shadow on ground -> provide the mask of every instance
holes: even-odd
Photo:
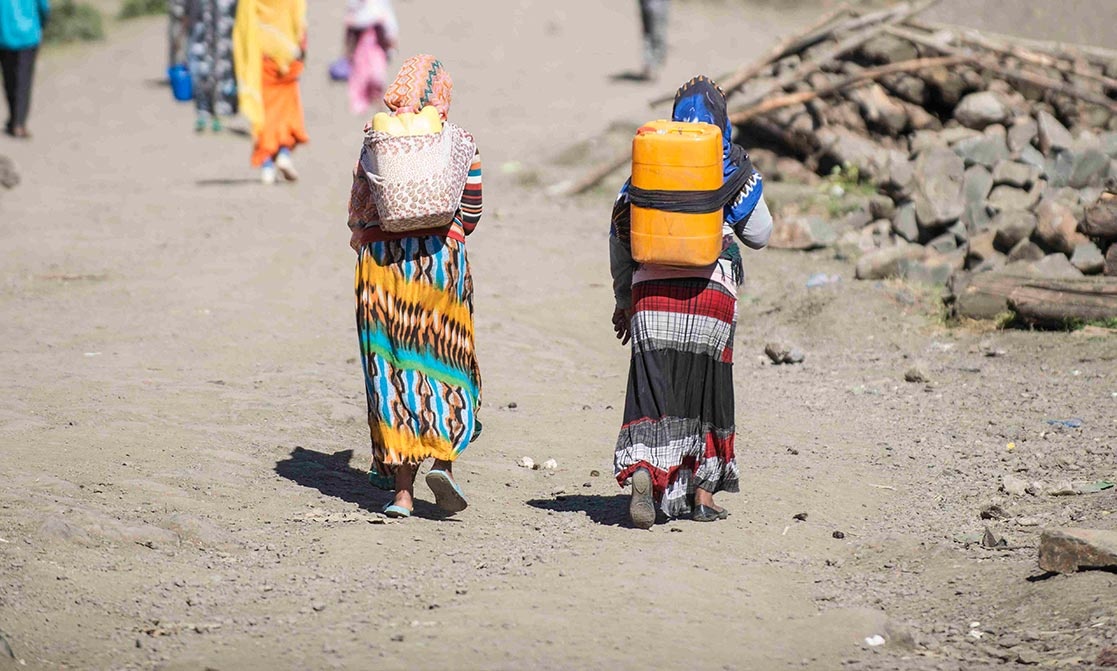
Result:
[[[302,486],[316,489],[324,495],[340,499],[349,503],[353,503],[370,512],[380,513],[385,505],[392,501],[392,492],[377,489],[369,483],[367,473],[349,466],[353,450],[344,450],[329,454],[306,449],[298,446],[292,450],[289,458],[276,463],[275,473]],[[425,518],[449,521],[445,513],[431,503],[415,500],[414,516]]]
[[[563,513],[584,512],[590,519],[596,523],[609,526],[627,526],[627,508],[629,500],[628,495],[620,494],[611,496],[577,495],[562,496],[551,499],[536,499],[527,501],[528,505],[539,509]]]

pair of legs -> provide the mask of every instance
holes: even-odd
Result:
[[[413,463],[405,463],[396,467],[395,476],[395,493],[392,505],[411,511],[414,507],[414,482],[419,464]],[[441,471],[452,479],[452,462],[443,460],[435,460],[431,471]]]
[[[294,165],[291,152],[292,148],[283,146],[274,156],[265,159],[261,167],[261,181],[265,184],[274,184],[277,180],[277,173],[282,175],[286,181],[297,181],[298,175]],[[218,124],[215,116],[214,123]]]
[[[640,8],[643,38],[643,78],[649,80],[655,79],[666,60],[667,44],[666,31],[669,0],[640,0]]]
[[[0,49],[0,67],[2,71],[5,93],[9,109],[9,116],[5,129],[6,133],[14,137],[25,138],[30,136],[26,127],[26,121],[29,113],[34,70],[38,47],[33,47],[26,49],[14,50]]]

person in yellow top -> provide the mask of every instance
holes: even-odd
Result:
[[[298,84],[306,48],[306,0],[239,0],[234,29],[234,55],[240,110],[251,124],[254,141],[252,164],[261,168],[261,181],[266,184],[275,183],[278,171],[290,182],[298,179],[290,151],[298,144],[308,142]]]

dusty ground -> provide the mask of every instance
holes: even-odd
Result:
[[[0,657],[0,668],[763,669],[975,669],[1028,662],[1087,669],[1106,646],[1117,646],[1117,574],[1042,577],[1035,560],[1038,531],[1049,524],[1117,528],[1117,494],[1009,497],[998,492],[1002,475],[1085,482],[1117,477],[1117,345],[1113,337],[947,328],[937,317],[935,296],[907,286],[853,282],[849,267],[824,255],[750,253],[737,346],[738,431],[744,491],[719,499],[735,514],[717,525],[677,522],[642,533],[625,527],[625,495],[609,477],[628,355],[612,338],[606,254],[607,189],[579,200],[548,200],[541,188],[579,170],[552,160],[563,148],[620,120],[646,117],[642,102],[664,89],[609,81],[638,62],[634,10],[623,2],[440,3],[437,13],[414,0],[400,3],[405,52],[434,51],[446,61],[458,84],[454,117],[478,136],[486,161],[486,216],[470,247],[477,287],[478,341],[486,386],[485,435],[459,462],[472,508],[445,520],[427,503],[406,523],[387,523],[377,512],[386,498],[363,482],[369,451],[352,313],[351,263],[344,220],[348,175],[363,123],[346,115],[343,90],[324,81],[326,63],[337,54],[341,3],[311,2],[312,60],[304,91],[313,143],[296,154],[305,179],[295,187],[262,188],[247,167],[248,143],[235,133],[194,137],[189,106],[175,106],[159,81],[164,61],[163,22],[141,21],[117,30],[108,44],[48,55],[42,64],[32,118],[33,143],[0,145],[22,167],[24,184],[0,198],[0,628],[19,662]],[[668,83],[699,71],[724,72],[811,16],[713,3],[676,3]],[[764,342],[778,337],[799,344],[809,355],[801,367],[773,367],[759,361]],[[1017,549],[991,551],[959,541],[989,525]],[[515,467],[522,455],[559,461],[554,474]],[[807,290],[804,281],[817,270],[842,275],[836,286]],[[1009,519],[983,522],[978,513],[991,502],[1003,505]],[[919,363],[931,383],[904,383],[903,372]],[[1081,418],[1081,429],[1053,428],[1046,419]],[[739,45],[731,54],[708,47],[728,39]]]

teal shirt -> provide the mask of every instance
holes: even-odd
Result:
[[[0,0],[0,49],[11,50],[21,50],[38,46],[42,40],[43,23],[49,16],[49,0]]]

